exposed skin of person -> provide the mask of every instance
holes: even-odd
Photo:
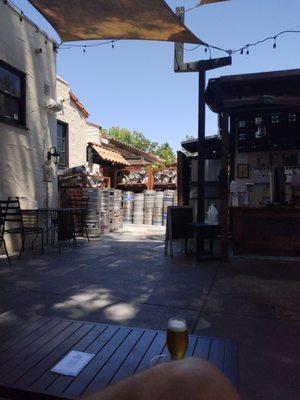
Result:
[[[179,361],[174,361],[158,365],[115,384],[104,389],[81,398],[83,400],[241,400],[240,397],[233,386],[221,371],[205,360],[198,358],[189,358]]]

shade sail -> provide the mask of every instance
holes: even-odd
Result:
[[[48,21],[56,30],[62,41],[121,39],[135,39],[179,42],[200,44],[202,42],[189,30],[180,22],[178,18],[167,4],[162,0],[49,0],[30,0],[30,3],[40,11]]]

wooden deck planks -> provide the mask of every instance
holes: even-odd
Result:
[[[67,376],[55,374],[48,369],[30,385],[31,389],[37,391],[44,391],[54,384],[55,384],[55,391],[60,393],[71,383],[74,378]],[[95,342],[95,341],[107,327],[99,324],[92,327],[92,329],[84,336],[73,346],[72,350],[81,351],[88,351],[90,344]]]
[[[100,352],[103,347],[110,341],[113,336],[117,333],[118,329],[117,327],[107,327],[99,333],[95,340],[91,340],[88,346],[83,350],[89,353],[96,354]],[[54,382],[47,387],[47,390],[54,394],[62,395],[69,386],[73,383],[76,378],[67,376],[59,375],[55,374],[57,378]],[[72,350],[78,350],[82,351],[78,345]]]
[[[134,373],[140,372],[147,369],[151,366],[151,359],[156,356],[162,354],[166,341],[166,334],[164,333],[159,332],[156,336],[148,349],[144,355],[140,363],[137,367]]]
[[[87,324],[74,323],[66,329],[60,337],[58,337],[56,342],[52,343],[53,347],[54,348],[44,349],[42,356],[35,364],[19,377],[16,383],[23,387],[28,387],[34,383],[41,375],[48,371],[70,351],[77,342],[87,334],[92,329],[93,325]]]
[[[92,382],[91,382],[86,389],[88,393],[99,388],[104,388],[110,381],[111,377],[115,374],[119,367],[129,355],[132,349],[140,338],[143,331],[135,330],[130,332],[130,333],[118,348],[118,351],[115,352],[94,378]]]
[[[151,367],[151,359],[157,355],[167,353],[165,332],[139,329],[93,323],[46,318],[38,318],[21,329],[17,330],[14,335],[0,344],[0,395],[8,395],[12,398],[23,398],[38,399],[41,395],[46,399],[60,399],[67,398],[71,399],[106,386]],[[235,386],[238,387],[238,349],[235,341],[190,335],[186,357],[201,357],[210,361],[223,371]],[[81,372],[77,377],[71,377],[55,374],[50,371],[52,367],[72,350],[84,351],[95,354],[94,358]]]
[[[26,324],[23,328],[19,330],[13,335],[9,335],[7,340],[1,341],[0,348],[0,355],[7,351],[9,349],[13,347],[18,347],[19,343],[25,340],[33,341],[35,337],[39,337],[41,332],[46,324],[51,323],[51,319],[42,318],[41,320],[36,321],[32,324]],[[58,323],[60,321],[54,321],[54,323]]]
[[[199,357],[204,359],[208,359],[211,345],[212,339],[208,337],[198,337],[194,352],[193,356],[195,357]]]
[[[71,384],[65,391],[66,395],[74,397],[83,392],[86,387],[90,385],[90,384],[97,375],[99,371],[112,355],[120,346],[132,330],[129,328],[119,328],[115,334],[112,337],[105,345],[96,355],[82,372],[74,380]]]
[[[153,341],[157,334],[153,331],[144,331],[142,335],[132,350],[118,370],[112,377],[109,383],[114,383],[127,377],[133,375],[145,354],[151,345]]]
[[[72,324],[68,320],[67,322],[55,321],[59,323],[53,324],[47,324],[48,330],[36,340],[23,348],[14,348],[7,352],[6,355],[7,357],[0,358],[2,367],[0,374],[1,377],[6,377],[4,376],[10,375],[11,371],[16,369],[17,367],[25,362],[28,362],[28,358],[34,357],[32,354],[41,353],[47,344],[51,342],[55,338],[69,326]],[[11,351],[15,349],[17,351]]]
[[[30,319],[30,322],[24,323],[17,323],[15,327],[14,328],[14,334],[18,333],[20,336],[22,333],[25,334],[27,329],[27,333],[36,329],[36,325],[39,325],[41,320],[45,320],[46,318],[39,316],[35,316]],[[0,347],[10,339],[11,339],[11,326],[8,326],[0,324]],[[1,354],[1,349],[0,352]]]

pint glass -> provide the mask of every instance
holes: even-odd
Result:
[[[188,334],[186,322],[183,318],[171,318],[168,323],[167,338],[167,346],[171,356],[171,360],[178,360],[184,358],[185,354],[188,344]]]

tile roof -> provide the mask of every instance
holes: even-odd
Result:
[[[89,144],[94,150],[102,160],[122,165],[130,166],[130,164],[118,151],[108,148],[107,146],[101,145],[94,143],[89,143]]]

